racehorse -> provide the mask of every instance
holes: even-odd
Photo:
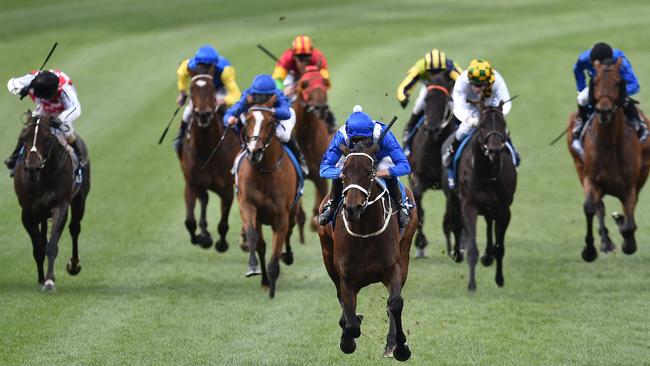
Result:
[[[444,187],[447,197],[447,211],[445,215],[445,226],[452,228],[456,235],[460,234],[466,249],[469,268],[468,290],[472,291],[476,290],[475,270],[478,259],[478,250],[476,240],[476,227],[478,215],[484,215],[487,226],[487,246],[481,259],[482,265],[489,266],[496,259],[496,270],[495,281],[500,288],[504,285],[504,280],[502,267],[505,250],[505,234],[511,218],[510,205],[512,204],[516,187],[517,175],[512,153],[506,146],[507,137],[506,122],[502,112],[503,101],[498,107],[481,107],[481,113],[477,130],[467,143],[458,163],[457,174],[458,189],[450,191],[445,181]],[[446,229],[445,233],[449,242],[450,233]],[[493,229],[496,234],[493,241]]]
[[[34,258],[36,262],[39,283],[44,291],[55,291],[54,263],[58,253],[58,243],[67,220],[69,207],[71,214],[69,229],[72,240],[72,256],[66,266],[67,272],[71,275],[77,275],[81,270],[78,252],[78,237],[81,230],[80,223],[84,215],[86,199],[90,189],[90,161],[86,163],[81,183],[76,180],[75,172],[78,162],[77,157],[73,158],[70,152],[72,148],[64,145],[64,138],[56,135],[50,128],[53,127],[51,117],[47,116],[30,117],[23,131],[23,150],[27,154],[16,163],[14,179],[14,188],[22,211],[21,216],[23,225],[28,233],[32,242]],[[87,147],[81,138],[77,136],[77,145],[81,153],[87,156]],[[48,241],[48,218],[52,219],[51,235]],[[48,260],[47,272],[45,275],[43,267],[46,255]]]
[[[290,158],[285,152],[281,143],[275,135],[275,129],[279,122],[274,118],[272,108],[277,97],[273,96],[268,102],[261,104],[254,104],[249,110],[246,116],[246,124],[241,132],[241,138],[246,146],[242,160],[238,168],[238,190],[237,197],[247,246],[249,250],[249,266],[246,277],[262,274],[262,287],[270,287],[269,295],[272,299],[275,295],[276,286],[280,271],[279,259],[289,266],[294,262],[290,242],[290,237],[295,223],[299,203],[296,198],[298,186],[298,176]],[[263,237],[262,224],[271,226],[273,231],[272,253],[267,269],[265,265],[266,244]],[[258,268],[257,252],[261,266],[261,272]],[[283,244],[286,248],[286,252],[282,253]],[[251,96],[248,104],[253,104]]]
[[[311,227],[315,232],[316,226],[315,218],[319,215],[318,207],[323,198],[328,192],[328,182],[319,176],[319,169],[321,161],[333,136],[329,131],[325,119],[330,110],[327,101],[327,83],[316,67],[309,66],[298,81],[296,89],[296,101],[292,104],[296,114],[296,124],[293,131],[308,164],[309,172],[305,177],[314,183],[316,190]]]
[[[407,277],[411,242],[417,226],[417,211],[412,209],[410,224],[400,232],[395,208],[397,203],[391,201],[386,188],[378,183],[375,175],[377,171],[373,157],[378,148],[377,143],[368,148],[359,142],[352,151],[342,147],[345,158],[343,171],[344,196],[341,210],[334,219],[334,225],[319,226],[318,233],[320,238],[324,263],[327,271],[336,288],[342,314],[339,323],[342,330],[340,348],[345,354],[353,353],[356,348],[355,338],[359,338],[362,316],[356,314],[357,294],[364,287],[377,282],[383,283],[389,291],[387,310],[390,324],[384,356],[403,361],[410,357],[410,352],[403,329],[401,315],[404,303],[401,292]],[[413,194],[407,189],[408,198],[413,201]],[[326,202],[327,196],[320,205]]]
[[[450,94],[453,83],[448,77],[442,74],[437,74],[432,78],[431,82],[427,87],[428,91],[425,100],[425,121],[414,133],[411,152],[408,158],[411,166],[411,173],[409,177],[410,186],[414,196],[418,212],[418,223],[415,243],[417,250],[416,258],[425,258],[425,251],[428,241],[423,230],[425,213],[422,203],[422,198],[425,191],[429,189],[440,189],[442,176],[441,149],[442,145],[449,135],[456,131],[456,125],[453,121],[453,115]],[[447,246],[447,254],[451,256],[452,252],[449,240]]]
[[[636,227],[634,212],[638,199],[638,195],[646,180],[650,169],[650,143],[640,143],[633,128],[627,124],[623,110],[623,104],[625,100],[625,83],[619,72],[621,61],[620,57],[616,63],[609,59],[602,63],[595,61],[594,66],[596,73],[592,81],[590,98],[596,112],[585,132],[583,144],[584,156],[580,156],[570,148],[571,138],[569,133],[567,141],[585,197],[584,208],[587,223],[586,244],[582,252],[582,259],[590,263],[597,258],[597,252],[594,246],[593,229],[593,218],[595,213],[598,217],[602,252],[612,252],[615,247],[610,238],[605,223],[605,207],[602,199],[604,195],[611,195],[616,197],[622,202],[624,214],[615,214],[614,218],[624,239],[622,250],[625,254],[633,254],[637,248],[634,234]],[[569,117],[569,126],[573,128],[575,113]]]
[[[221,199],[221,216],[218,228],[220,237],[214,246],[218,252],[225,252],[228,248],[226,237],[228,229],[228,218],[232,203],[234,194],[233,186],[234,182],[230,170],[239,147],[239,141],[237,135],[231,132],[226,132],[222,121],[224,112],[217,104],[212,76],[208,74],[198,74],[191,79],[190,96],[194,108],[184,138],[181,155],[180,163],[185,179],[185,186],[184,193],[186,212],[185,224],[193,244],[198,244],[207,249],[212,246],[213,240],[207,229],[207,222],[206,215],[209,196],[208,190],[217,193]],[[197,227],[194,213],[197,197],[200,203],[201,213],[199,222],[200,234],[195,233]],[[218,144],[218,149],[205,167],[206,161]],[[223,136],[223,141],[219,140]]]

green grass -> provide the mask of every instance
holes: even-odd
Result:
[[[378,364],[381,360],[387,325],[385,310],[387,292],[377,284],[360,293],[358,311],[366,315],[355,355],[344,355],[338,350],[340,312],[334,288],[323,267],[317,235],[308,233],[306,246],[295,246],[296,264],[282,267],[276,300],[260,290],[259,279],[245,279],[247,256],[237,248],[240,221],[237,207],[232,209],[229,252],[203,251],[190,245],[184,226],[183,179],[169,141],[161,147],[155,144],[175,106],[175,69],[180,60],[191,55],[198,46],[209,41],[236,66],[239,85],[247,88],[255,74],[272,71],[273,63],[254,46],[259,42],[279,54],[297,33],[308,33],[328,57],[332,78],[331,104],[340,122],[358,102],[374,117],[388,120],[395,113],[403,124],[409,115],[394,101],[394,90],[409,67],[431,47],[439,47],[464,67],[475,57],[486,58],[504,75],[512,95],[519,94],[508,120],[513,139],[523,156],[511,225],[506,237],[505,289],[494,285],[494,267],[477,269],[478,291],[470,295],[466,290],[467,266],[453,263],[442,252],[441,221],[443,201],[440,191],[426,194],[429,258],[412,262],[405,291],[404,321],[415,364],[556,365],[638,365],[650,362],[650,322],[646,314],[650,300],[650,199],[643,192],[637,211],[639,251],[634,255],[604,254],[593,264],[585,264],[580,257],[584,233],[581,190],[564,144],[549,148],[548,143],[563,128],[576,96],[571,68],[579,52],[598,40],[605,40],[627,52],[644,89],[650,85],[650,34],[646,29],[650,5],[645,1],[422,1],[296,1],[274,2],[152,1],[33,1],[3,0],[0,16],[0,79],[5,80],[39,66],[54,40],[60,43],[48,66],[65,70],[76,83],[84,113],[74,126],[88,143],[93,164],[93,180],[80,240],[83,272],[73,279],[63,269],[71,250],[67,230],[61,241],[57,265],[57,292],[48,296],[38,290],[31,245],[19,219],[19,210],[10,179],[0,179],[0,365],[61,364]],[[18,115],[32,105],[5,93],[0,98],[0,111],[5,128],[0,129],[1,154],[8,154],[19,130]],[[214,234],[217,221],[217,196],[212,196],[209,224]],[[312,206],[312,185],[308,186],[304,207]],[[622,241],[610,219],[609,225],[617,244]],[[608,212],[619,208],[618,202],[607,199]],[[638,97],[648,109],[650,102],[643,91]]]

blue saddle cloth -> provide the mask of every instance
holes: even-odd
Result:
[[[297,174],[298,180],[298,188],[294,200],[292,204],[292,208],[297,204],[303,193],[304,189],[304,179],[302,169],[298,160],[296,157],[286,145],[282,144],[284,151],[292,162]]]
[[[419,120],[415,126],[411,129],[406,137],[406,138],[409,142],[411,138],[416,134],[418,130],[425,121],[425,116],[423,115]]]

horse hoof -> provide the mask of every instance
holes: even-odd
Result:
[[[225,239],[223,240],[220,239],[215,245],[215,250],[220,253],[223,253],[227,251],[229,247],[229,245]]]
[[[459,251],[457,252],[453,252],[452,255],[453,260],[457,263],[461,263],[463,261],[464,257],[463,253]]]
[[[385,347],[384,353],[383,356],[385,358],[393,358],[394,355],[393,354],[395,347],[395,345],[388,345],[388,343]]]
[[[344,333],[346,337],[355,338],[359,338],[361,334],[360,329],[360,327],[350,327],[344,329]]]
[[[249,251],[249,246],[245,243],[241,243],[240,246],[240,248],[243,252],[248,253]]]
[[[420,259],[427,258],[425,252],[424,248],[416,248],[416,259]]]
[[[477,291],[476,290],[476,284],[471,282],[469,283],[468,284],[468,291],[473,292]]]
[[[485,255],[481,256],[481,262],[483,266],[488,267],[493,263],[494,258],[490,255],[484,254]]]
[[[501,276],[497,276],[495,279],[495,281],[498,287],[502,288],[504,285],[504,278]]]
[[[71,275],[74,276],[80,273],[81,269],[81,266],[79,262],[78,261],[74,266],[71,260],[67,263],[66,268],[67,272]]]
[[[269,296],[272,300],[275,296],[277,280],[275,280],[271,279],[269,289]]]
[[[586,246],[583,250],[582,252],[582,256],[583,260],[587,262],[591,262],[595,261],[597,257],[597,253],[595,249],[596,248]]]
[[[52,293],[50,292],[55,292],[55,284],[53,280],[49,279],[47,280],[46,280],[42,288],[42,291]]]
[[[631,238],[626,238],[622,246],[622,250],[624,254],[630,255],[635,253],[637,249],[637,247],[636,242],[634,237],[629,237]]]
[[[254,267],[249,267],[248,271],[247,271],[246,275],[247,279],[249,277],[258,276],[256,275],[261,275],[261,270],[259,270],[256,266]]]
[[[409,346],[405,343],[401,348],[398,344],[393,351],[393,356],[396,360],[401,361],[405,361],[409,359],[411,355],[411,352]]]
[[[213,240],[210,234],[209,233],[205,233],[205,234],[200,235],[198,241],[199,241],[199,245],[204,249],[208,249],[212,246],[213,242]]]
[[[294,261],[293,253],[291,252],[283,252],[285,253],[281,253],[281,258],[282,262],[289,266],[290,265],[292,265]]]
[[[602,241],[601,244],[600,249],[601,253],[609,253],[614,251],[615,249],[615,245],[610,241]]]
[[[355,338],[351,338],[341,337],[340,346],[341,351],[346,354],[352,354],[356,349],[356,343],[354,339]]]
[[[416,232],[415,244],[418,249],[423,249],[428,245],[428,241],[425,235],[420,232],[418,232],[417,234]]]

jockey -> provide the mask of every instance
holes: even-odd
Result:
[[[300,78],[308,66],[314,66],[318,68],[321,75],[325,80],[326,87],[329,89],[331,84],[327,63],[325,56],[319,49],[313,47],[313,43],[310,37],[305,35],[299,35],[292,41],[292,47],[286,50],[280,57],[275,66],[272,76],[275,81],[277,88],[282,90],[287,97],[294,96],[295,84]],[[328,110],[326,121],[331,130],[335,129],[335,120],[332,112]]]
[[[357,105],[353,108],[353,112],[348,118],[345,125],[341,127],[331,142],[320,166],[320,176],[327,179],[332,179],[332,187],[329,200],[325,204],[319,218],[319,225],[325,225],[332,221],[342,196],[343,185],[342,180],[342,167],[345,159],[340,148],[342,144],[351,148],[357,143],[373,141],[376,143],[381,133],[386,126],[379,122],[375,121],[367,114],[363,112],[361,107]],[[377,170],[376,177],[385,179],[390,196],[395,202],[399,202],[399,225],[403,228],[409,223],[410,210],[402,200],[398,177],[409,174],[411,169],[407,159],[394,135],[389,131],[381,142],[379,149],[374,158],[377,163]]]
[[[648,128],[645,121],[640,117],[634,101],[629,97],[639,92],[640,86],[629,61],[621,50],[617,49],[613,49],[606,43],[601,42],[595,44],[593,47],[580,54],[573,68],[577,89],[579,93],[577,99],[579,114],[578,112],[573,130],[573,138],[572,147],[576,152],[581,153],[582,149],[580,138],[581,132],[593,109],[589,99],[589,88],[586,84],[585,75],[585,70],[592,79],[596,73],[592,64],[596,61],[602,62],[607,59],[614,59],[616,62],[619,58],[623,58],[620,70],[620,74],[626,85],[626,92],[627,94],[623,108],[625,116],[633,125],[641,142],[648,138]]]
[[[467,70],[462,73],[456,81],[452,94],[454,106],[453,111],[454,115],[461,123],[452,142],[444,153],[442,159],[443,165],[448,168],[453,160],[454,155],[460,143],[474,127],[478,126],[480,114],[479,104],[486,106],[497,106],[502,102],[511,100],[510,95],[504,79],[487,61],[480,59],[475,59],[470,62]],[[505,103],[502,107],[502,112],[505,117],[510,111],[512,103]],[[454,188],[455,182],[450,178],[450,188]],[[507,143],[511,145],[508,137]],[[514,147],[512,152],[516,154]]]
[[[224,123],[227,127],[236,125],[239,117],[241,124],[246,123],[246,114],[252,104],[260,104],[269,101],[275,94],[276,100],[274,107],[273,105],[274,116],[279,123],[275,131],[276,137],[289,148],[299,161],[304,174],[308,174],[308,170],[304,156],[300,150],[296,141],[292,136],[292,130],[296,122],[296,118],[295,113],[288,100],[280,90],[276,88],[276,84],[270,75],[262,74],[255,77],[250,88],[244,91],[240,100],[227,110],[224,116]]]
[[[413,137],[411,131],[424,114],[425,98],[427,94],[427,88],[433,76],[444,72],[448,78],[455,82],[458,77],[463,71],[461,67],[454,61],[446,57],[445,53],[435,48],[428,52],[409,69],[406,76],[397,89],[397,100],[404,109],[409,101],[409,90],[419,81],[423,82],[421,88],[412,111],[412,114],[405,128],[403,135],[403,141],[406,147],[410,146]]]
[[[177,103],[179,107],[183,106],[187,100],[187,94],[190,84],[190,78],[198,74],[208,74],[212,76],[216,91],[217,104],[229,107],[239,100],[241,93],[235,79],[235,69],[226,58],[220,56],[212,46],[206,44],[200,47],[193,58],[183,60],[177,70],[179,95],[177,99]],[[190,118],[192,110],[192,103],[191,99],[184,110],[178,134],[173,143],[175,150],[180,154],[184,134]]]
[[[72,124],[81,114],[81,108],[76,91],[70,78],[64,73],[58,70],[47,70],[39,72],[34,71],[24,76],[10,79],[7,84],[9,92],[22,97],[28,96],[38,105],[32,113],[33,116],[45,115],[54,116],[53,125],[60,124],[56,127],[62,132],[66,140],[73,149],[79,159],[81,166],[86,164],[86,156],[82,154],[76,142],[76,136]],[[19,137],[16,147],[12,153],[3,163],[13,172],[21,148],[23,144],[22,137]]]

